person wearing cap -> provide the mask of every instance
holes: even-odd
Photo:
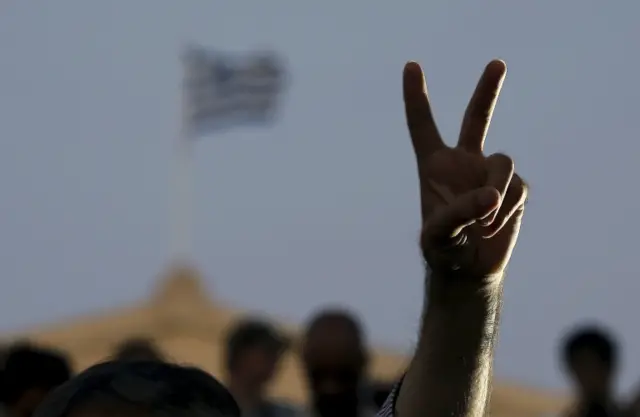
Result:
[[[266,398],[266,388],[276,373],[282,354],[287,350],[290,341],[272,325],[262,320],[250,318],[238,323],[228,332],[225,363],[228,379],[228,387],[241,408],[243,417],[292,417],[298,415],[297,410],[292,406],[272,400]]]

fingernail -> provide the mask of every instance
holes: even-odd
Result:
[[[420,66],[418,63],[418,62],[411,60],[412,61],[408,61],[405,65],[405,71],[409,71],[418,72],[420,71]]]

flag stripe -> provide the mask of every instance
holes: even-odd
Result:
[[[183,87],[185,95],[185,121],[187,129],[196,134],[205,133],[218,128],[244,124],[261,124],[269,122],[272,118],[283,88],[284,71],[277,56],[272,53],[253,53],[236,56],[219,54],[197,47],[191,47],[185,55],[184,62],[185,73]]]

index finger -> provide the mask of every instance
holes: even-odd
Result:
[[[410,62],[405,65],[403,77],[403,91],[407,124],[414,148],[417,157],[424,156],[444,146],[436,126],[430,106],[426,84],[423,72],[420,66],[415,62]]]
[[[500,60],[493,60],[486,67],[479,81],[465,113],[458,143],[458,146],[463,148],[471,152],[481,153],[483,150],[485,138],[490,124],[494,108],[506,74],[506,64]]]

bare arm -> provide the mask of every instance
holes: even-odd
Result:
[[[486,414],[490,395],[493,357],[502,297],[503,275],[517,240],[527,195],[526,183],[516,174],[513,160],[505,154],[484,155],[483,147],[493,110],[506,73],[505,63],[494,59],[486,67],[465,113],[457,145],[453,148],[445,145],[435,126],[422,70],[416,63],[410,62],[405,67],[403,85],[407,122],[418,165],[422,213],[421,251],[430,270],[419,339],[414,358],[400,386],[380,412],[380,416],[413,417],[481,417]]]
[[[487,407],[490,389],[492,360],[501,300],[501,289],[481,289],[473,283],[457,283],[445,288],[429,288],[429,295],[423,318],[421,331],[415,355],[400,388],[396,403],[396,415],[401,417],[446,416],[482,417]],[[437,285],[445,280],[428,280]]]

